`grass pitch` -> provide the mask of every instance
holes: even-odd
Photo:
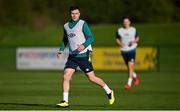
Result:
[[[160,73],[154,72],[138,72],[141,83],[139,87],[134,87],[129,91],[124,90],[123,86],[127,79],[127,74],[124,72],[97,72],[96,75],[104,79],[109,86],[115,90],[116,101],[115,101],[114,105],[108,105],[108,100],[104,91],[100,87],[93,84],[89,82],[84,74],[80,72],[76,72],[71,81],[70,102],[70,107],[64,110],[75,110],[75,109],[82,110],[106,110],[135,109],[151,109],[180,109],[180,87],[179,89],[180,80],[179,82],[180,74],[173,72]],[[15,71],[11,72],[5,71],[1,71],[0,78],[0,109],[3,110],[28,110],[43,110],[47,109],[52,110],[63,110],[65,109],[55,107],[56,105],[61,99],[62,93],[61,86],[62,72],[58,72],[54,71],[50,72],[41,71],[37,72],[33,71]]]

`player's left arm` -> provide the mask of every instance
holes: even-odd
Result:
[[[94,42],[94,38],[90,29],[86,22],[85,22],[83,26],[82,32],[83,31],[85,38],[86,36],[86,41],[82,44],[78,45],[78,51],[82,51],[86,48],[91,44]]]
[[[136,29],[135,39],[135,43],[138,43],[140,38],[138,33]]]
[[[135,43],[138,43],[139,41],[139,36],[136,36],[135,39]]]
[[[130,42],[130,44],[138,43],[140,38],[138,32],[136,30],[135,39],[135,40]]]

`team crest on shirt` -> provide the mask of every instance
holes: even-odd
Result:
[[[69,36],[67,37],[72,38],[76,36],[76,34],[75,33],[71,33],[67,35]]]

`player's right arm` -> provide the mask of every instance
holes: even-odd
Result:
[[[117,31],[116,36],[116,41],[117,45],[121,48],[125,46],[124,45],[121,41],[120,38],[121,38],[119,34],[118,33]]]
[[[59,58],[67,45],[68,41],[67,37],[67,33],[66,32],[64,28],[64,30],[62,42],[60,46],[59,51],[57,53],[57,57]]]

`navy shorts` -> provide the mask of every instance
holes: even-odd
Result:
[[[90,72],[94,70],[92,64],[89,60],[89,57],[73,57],[69,56],[65,66],[65,70],[67,68],[75,69],[76,70],[79,65],[79,67],[84,73],[86,73]]]
[[[127,66],[128,64],[128,62],[135,62],[136,52],[136,50],[132,50],[130,51],[126,51],[128,52],[122,51],[121,52],[121,53],[126,64]]]

